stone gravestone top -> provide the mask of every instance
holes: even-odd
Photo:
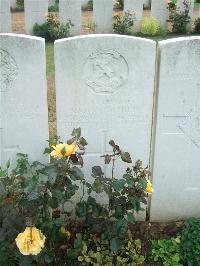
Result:
[[[141,24],[143,16],[143,1],[141,0],[124,0],[124,13],[127,12],[131,12],[135,17],[134,25],[134,29],[136,32],[140,31],[141,27]]]
[[[32,34],[33,32],[33,28],[35,23],[39,24],[43,24],[45,21],[45,16],[48,12],[48,0],[24,0],[25,12],[25,19],[26,31],[28,34]]]
[[[111,33],[113,30],[113,7],[114,5],[113,0],[94,0],[93,3],[93,22],[95,26],[95,32],[98,33]]]
[[[62,23],[66,23],[70,20],[73,25],[70,29],[70,34],[75,35],[80,35],[81,29],[81,20],[82,22],[81,15],[81,0],[78,1],[74,0],[60,0],[59,3],[59,16]]]
[[[152,0],[151,7],[151,17],[152,17],[158,20],[159,21],[161,26],[165,28],[167,27],[168,12],[167,5],[167,0]]]
[[[80,127],[89,144],[87,148],[87,152],[85,156],[85,173],[87,178],[90,179],[92,166],[100,164],[108,177],[110,174],[110,169],[103,166],[103,161],[100,156],[111,151],[108,141],[113,139],[126,150],[130,152],[134,160],[139,159],[143,160],[146,166],[149,160],[151,129],[151,122],[153,99],[156,45],[154,41],[139,38],[116,35],[102,34],[77,37],[55,41],[55,54],[57,109],[57,132],[64,142],[69,137],[73,128]],[[127,166],[119,164],[116,169],[119,177],[124,172]]]
[[[158,88],[159,93],[158,98],[157,114],[155,144],[153,176],[153,183],[155,192],[152,196],[151,209],[151,221],[157,221],[178,220],[192,217],[199,216],[200,210],[199,204],[200,198],[200,186],[199,178],[200,166],[199,162],[200,154],[200,62],[200,37],[191,37],[187,38],[179,38],[160,42],[159,46],[160,64]]]
[[[42,154],[48,139],[48,132],[47,97],[45,61],[45,43],[43,39],[34,37],[29,37],[24,35],[6,34],[0,34],[0,120],[0,165],[4,165],[10,158],[13,162],[15,159],[16,153],[20,152],[29,154],[31,160],[45,160]]]

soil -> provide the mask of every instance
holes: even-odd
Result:
[[[141,239],[142,245],[142,253],[146,258],[150,249],[150,240],[167,239],[168,239],[175,236],[179,233],[182,228],[184,224],[184,221],[178,221],[176,222],[169,222],[165,223],[153,222],[138,222],[134,225],[131,228],[134,233],[134,238],[137,239]],[[159,266],[159,264],[152,264],[147,262],[146,261],[145,266],[155,266],[155,265]]]

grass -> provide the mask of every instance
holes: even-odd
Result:
[[[47,93],[48,103],[48,115],[49,129],[50,139],[52,139],[56,134],[56,104],[55,85],[55,76],[54,57],[54,44],[52,43],[46,43],[46,65],[47,81],[47,85],[48,89]]]
[[[200,3],[194,3],[194,8],[200,8]]]
[[[47,73],[47,77],[53,75],[54,75],[55,71],[54,64],[54,47],[53,43],[46,43],[46,62],[47,66],[45,67],[47,67],[46,71]]]

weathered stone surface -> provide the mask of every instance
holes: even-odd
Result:
[[[143,15],[143,1],[141,0],[137,1],[139,0],[124,0],[124,12],[129,11],[132,13],[136,14],[135,15],[134,29],[137,33],[138,30],[139,32],[141,28],[141,24]]]
[[[156,126],[153,177],[153,183],[155,191],[152,196],[151,207],[151,221],[157,221],[178,220],[187,218],[200,216],[200,184],[199,180],[200,166],[199,162],[200,154],[200,72],[200,37],[190,37],[186,38],[181,38],[159,42],[159,49],[160,63],[158,75],[158,100]]]
[[[113,7],[114,5],[113,0],[93,0],[93,21],[96,27],[96,33],[111,33],[113,30]]]
[[[29,37],[24,35],[4,34],[0,34],[0,118],[0,166],[5,165],[8,160],[15,161],[16,152],[26,153],[30,156],[31,160],[38,160],[45,161],[45,157],[42,155],[43,151],[46,146],[46,140],[48,140],[48,118],[46,78],[45,59],[45,43],[43,39],[34,37]]]
[[[57,109],[57,132],[62,140],[66,140],[74,127],[81,127],[83,136],[88,140],[87,152],[84,158],[85,162],[84,169],[87,180],[91,180],[91,170],[93,165],[100,165],[108,178],[111,176],[111,171],[110,166],[105,167],[101,155],[112,151],[108,143],[112,138],[125,150],[130,152],[134,160],[139,159],[143,160],[145,167],[148,163],[149,159],[151,128],[151,119],[153,98],[155,62],[156,45],[154,41],[144,39],[107,34],[109,35],[94,35],[78,37],[61,40],[55,42],[55,53]],[[116,176],[121,177],[127,166],[119,159],[116,165]],[[105,201],[101,196],[100,201]]]
[[[72,27],[70,32],[71,32],[72,35],[79,35],[81,30],[81,1],[79,0],[60,0],[59,3],[59,11],[60,21],[63,23],[67,23],[70,19],[74,26]]]
[[[167,26],[168,12],[167,5],[167,1],[165,0],[152,0],[151,5],[151,17],[155,18],[156,19],[160,22],[160,25],[164,28],[168,27]]]
[[[10,2],[7,0],[0,0],[0,33],[8,33],[12,31],[11,22],[11,17],[10,6]]]
[[[25,23],[26,33],[31,34],[33,33],[33,27],[35,23],[39,24],[43,24],[45,21],[45,16],[48,12],[48,0],[24,0],[25,14]]]

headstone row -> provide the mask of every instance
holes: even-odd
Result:
[[[200,166],[199,162],[200,150],[200,37],[191,37],[168,40],[159,42],[157,51],[156,42],[149,40],[133,37],[105,34],[76,37],[55,41],[55,63],[57,115],[57,133],[64,142],[74,127],[81,127],[83,135],[87,138],[89,143],[85,157],[85,164],[84,169],[86,178],[90,181],[91,167],[95,165],[101,165],[106,175],[110,177],[110,169],[104,166],[100,156],[111,151],[108,142],[112,138],[126,150],[130,152],[134,160],[141,159],[144,165],[151,163],[154,191],[150,205],[150,221],[168,221],[200,216],[200,192],[199,178]],[[5,165],[6,161],[11,158],[13,162],[17,152],[23,152],[29,154],[31,160],[37,160],[46,161],[42,154],[48,135],[47,96],[45,66],[45,42],[40,38],[0,33],[0,165]],[[125,166],[119,164],[116,169],[116,173],[121,176],[125,170]],[[106,199],[101,198],[101,203]]]
[[[93,0],[93,24],[94,24],[96,33],[111,33],[113,26],[113,14],[114,0]],[[42,24],[45,20],[45,16],[48,12],[48,5],[53,4],[55,0],[24,0],[25,10],[25,17],[26,33],[31,34],[33,33],[33,27],[35,23]],[[83,2],[79,0],[59,0],[59,15],[61,23],[67,23],[70,19],[74,26],[71,29],[71,35],[80,35],[81,31],[82,18],[81,13],[81,6]],[[141,23],[143,18],[143,6],[148,6],[149,0],[124,0],[124,13],[128,11],[134,14],[135,18],[134,25],[134,31],[140,31],[141,27]],[[167,0],[151,0],[151,17],[152,17],[158,20],[163,28],[167,28],[168,10],[167,8],[168,2]],[[11,22],[10,5],[14,5],[14,0],[0,0],[0,32],[11,32]],[[193,15],[194,0],[188,0],[190,4],[189,10],[189,14],[192,19]],[[177,9],[181,12],[184,8],[183,0],[178,0],[177,5]]]

